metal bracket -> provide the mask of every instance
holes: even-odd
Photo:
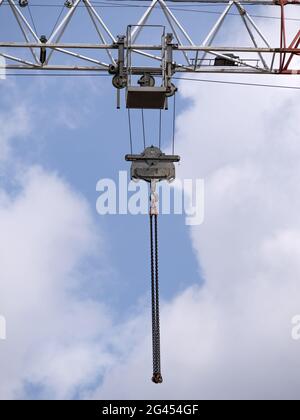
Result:
[[[172,33],[165,34],[165,27],[163,27],[163,33],[161,39],[161,58],[156,57],[162,62],[160,68],[145,68],[141,77],[136,84],[131,77],[133,75],[137,75],[132,64],[132,53],[139,53],[139,51],[132,49],[131,45],[132,37],[131,26],[129,26],[127,32],[127,63],[126,61],[127,77],[126,106],[130,109],[168,109],[168,103],[167,99],[175,94],[177,90],[176,86],[171,81],[176,67],[173,61],[173,52],[174,46]],[[136,39],[136,34],[148,25],[138,25],[133,32],[134,33],[133,38]],[[161,77],[161,82],[160,86],[155,86],[155,77],[157,76]]]
[[[113,86],[117,89],[117,108],[120,109],[120,90],[125,88],[127,86],[128,80],[127,76],[127,72],[125,68],[125,45],[126,37],[122,35],[122,36],[118,35],[115,45],[118,49],[118,56],[117,65],[110,65],[109,69],[109,73],[114,75],[112,81]]]

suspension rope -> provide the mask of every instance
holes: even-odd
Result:
[[[161,150],[162,140],[162,112],[160,109],[159,114],[159,147]]]
[[[130,148],[131,154],[133,154],[133,146],[132,133],[131,116],[130,110],[128,107],[128,120],[129,132]]]
[[[211,10],[201,10],[197,9],[206,7],[213,8],[220,6],[217,4],[185,4],[184,8],[180,6],[169,6],[169,9],[176,11],[206,14],[212,14],[221,15],[221,11]],[[135,4],[123,3],[123,0],[119,0],[119,2],[111,2],[109,5],[107,1],[93,1],[93,7],[101,9],[106,8],[144,8],[146,9],[150,6],[146,5],[139,5]],[[270,20],[280,20],[281,18],[277,16],[259,15],[255,14],[251,14],[250,17],[254,18],[258,18]],[[62,6],[56,3],[48,4],[50,3],[44,4],[32,4],[31,7],[44,8],[46,7],[51,8],[58,8]],[[286,17],[286,21],[300,21],[300,18]],[[240,17],[239,13],[232,12],[227,15],[233,16]],[[10,6],[8,2],[4,0],[2,6]],[[76,7],[81,8],[88,7],[85,5],[80,5],[80,4]],[[157,9],[161,6],[156,6],[153,8]],[[141,1],[137,0],[135,1]]]
[[[31,8],[29,4],[28,5],[28,9],[29,15],[33,26],[34,32],[35,30],[36,35],[38,35],[37,28],[35,24],[31,10]]]
[[[146,141],[145,126],[144,115],[144,111],[145,110],[141,109],[142,123],[143,133],[143,137],[144,149],[146,149]]]
[[[173,109],[173,128],[172,149],[172,153],[174,156],[175,152],[175,136],[176,120],[176,94],[174,94]]]
[[[57,26],[64,11],[65,7],[64,5],[63,5],[61,10],[56,21],[54,26],[52,30],[49,38],[51,38],[51,37],[53,34]]]

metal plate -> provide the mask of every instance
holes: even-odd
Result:
[[[127,108],[136,109],[164,109],[166,101],[166,88],[160,87],[128,87],[127,92],[127,99],[126,104]]]

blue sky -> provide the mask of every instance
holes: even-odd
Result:
[[[298,98],[294,92],[282,93],[236,87],[181,83],[177,101],[176,149],[183,157],[178,169],[181,176],[206,179],[207,185],[207,218],[204,225],[192,229],[186,226],[184,216],[161,216],[160,221],[160,273],[163,308],[164,368],[170,380],[160,394],[149,381],[151,373],[150,312],[147,307],[150,296],[148,217],[142,216],[99,216],[96,211],[96,183],[103,178],[118,179],[118,171],[130,169],[123,156],[130,151],[126,108],[117,111],[115,93],[109,77],[52,78],[10,77],[1,83],[0,109],[3,145],[8,143],[8,157],[0,160],[2,229],[11,228],[12,234],[0,246],[3,256],[3,292],[0,311],[6,311],[11,337],[4,346],[1,361],[5,384],[0,385],[0,397],[46,398],[152,398],[222,397],[264,395],[276,396],[283,391],[272,386],[273,379],[281,377],[286,387],[286,395],[294,396],[296,391],[287,384],[296,383],[299,376],[298,348],[289,342],[290,319],[299,309],[297,276],[290,269],[298,273],[299,226],[298,177]],[[101,14],[114,35],[126,32],[126,24],[136,22],[144,9],[136,8],[102,8]],[[177,12],[195,40],[200,41],[216,18],[215,14]],[[60,9],[32,7],[32,13],[40,34],[49,34]],[[3,5],[0,9],[0,39],[21,40],[6,15],[7,11]],[[81,27],[82,39],[76,39],[79,25],[83,22],[79,16],[64,37],[65,42],[95,40],[95,34]],[[147,143],[157,143],[158,119],[146,112]],[[171,137],[172,109],[165,114],[163,146],[169,148]],[[134,142],[141,152],[142,134],[139,114],[134,113]],[[219,35],[230,39],[239,37],[241,43],[246,41],[234,26]],[[10,371],[8,362],[11,346],[24,349],[24,354],[16,354]],[[23,315],[28,321],[28,338],[16,328]],[[288,110],[290,117],[276,130],[276,119]],[[274,22],[266,19],[266,31],[273,37]],[[178,387],[178,375],[185,373],[187,379]],[[282,290],[278,279],[286,277],[286,289]],[[275,368],[281,358],[285,360],[281,372]],[[78,359],[82,372],[73,368]],[[276,321],[271,319],[275,308],[283,308],[276,311]],[[298,79],[283,81],[295,85]],[[24,283],[21,273],[29,273]],[[21,288],[19,293],[13,288],[16,283]],[[13,270],[20,264],[21,274]],[[124,380],[135,370],[128,383]],[[225,379],[233,375],[229,386]],[[247,322],[249,335],[244,330]]]

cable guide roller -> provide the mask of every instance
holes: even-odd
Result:
[[[133,45],[137,35],[143,28],[152,27],[154,25],[129,25],[127,29],[127,36],[118,38],[116,45],[118,49],[118,57],[117,66],[111,69],[115,75],[113,79],[113,85],[118,89],[126,88],[126,107],[129,109],[168,109],[168,98],[176,94],[177,88],[171,81],[174,71],[173,52],[174,44],[172,43],[173,37],[172,33],[165,34],[165,26],[162,26],[161,43],[164,47],[161,51],[161,57],[157,58],[161,61],[160,67],[154,68],[145,67],[140,71],[136,72],[133,61],[135,52]]]

